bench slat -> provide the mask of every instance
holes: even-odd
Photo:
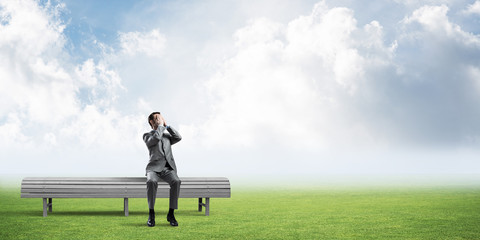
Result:
[[[28,177],[23,179],[23,181],[30,181],[37,182],[42,181],[46,182],[49,181],[63,181],[61,182],[70,181],[78,181],[87,182],[91,181],[102,182],[146,182],[146,177],[88,177]],[[191,181],[194,182],[205,181],[210,182],[225,181],[229,181],[228,178],[222,177],[181,177],[180,179],[187,182]]]
[[[49,186],[41,185],[22,185],[22,192],[47,189],[142,189],[146,190],[146,185],[144,182],[143,184],[124,186],[126,185],[47,185]],[[196,188],[200,189],[205,188],[215,189],[216,188],[230,188],[230,185],[221,184],[213,185],[206,185],[208,184],[198,185],[185,184],[181,183],[181,189],[186,188]],[[165,184],[159,185],[158,184],[158,188],[169,188],[169,185]]]
[[[130,186],[141,185],[145,185],[146,183],[147,182],[137,183],[126,183],[106,182],[102,183],[96,182],[87,183],[79,182],[71,182],[65,183],[59,182],[55,182],[53,183],[22,183],[22,187],[39,187],[48,186],[46,187],[55,186],[76,186],[74,185],[83,186],[123,186],[127,185]],[[210,186],[223,185],[230,185],[230,183],[228,182],[216,182],[212,183],[208,182],[186,182],[182,181],[182,185],[206,185]],[[168,183],[161,181],[159,183],[158,181],[158,186],[164,185],[168,185]]]
[[[105,192],[118,192],[122,193],[127,192],[146,192],[146,188],[126,189],[102,189],[98,188],[92,189],[84,188],[80,188],[78,189],[38,189],[26,190],[22,190],[21,193],[47,193],[70,192],[74,193]],[[204,192],[226,191],[230,191],[230,188],[181,188],[180,191],[194,191],[199,192],[206,191]],[[167,191],[171,188],[167,187],[163,187],[165,188],[158,188],[157,191]]]
[[[146,189],[89,189],[50,189],[46,190],[38,189],[27,191],[22,191],[22,193],[41,193],[48,194],[67,193],[80,194],[101,193],[116,193],[120,194],[127,193],[146,193]],[[208,193],[219,192],[228,192],[231,190],[227,188],[205,189],[185,188],[181,188],[180,192],[204,192]],[[160,188],[156,191],[169,191],[169,188]]]

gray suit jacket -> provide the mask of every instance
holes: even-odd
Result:
[[[159,172],[163,170],[167,161],[176,173],[177,171],[171,148],[171,145],[175,144],[181,140],[181,136],[176,130],[171,127],[167,128],[163,126],[159,126],[157,130],[153,130],[143,135],[143,139],[147,146],[149,151],[150,159],[148,164],[146,168],[146,172],[154,171],[155,172]],[[163,133],[166,128],[169,133]]]

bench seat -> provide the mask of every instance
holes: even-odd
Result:
[[[47,210],[52,213],[52,198],[124,198],[124,208],[125,216],[128,216],[128,198],[146,198],[146,177],[29,177],[22,180],[21,193],[21,198],[43,198],[43,216],[47,217]],[[202,207],[205,207],[205,215],[208,216],[210,208],[209,203],[210,197],[225,198],[230,198],[231,194],[230,183],[228,179],[224,177],[182,177],[181,181],[180,198],[198,198],[198,210],[202,212]],[[168,198],[170,188],[168,184],[162,181],[158,182],[157,198]],[[202,202],[205,197],[205,203]]]

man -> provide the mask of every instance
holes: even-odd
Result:
[[[147,183],[147,195],[149,210],[149,217],[147,223],[149,227],[155,226],[155,215],[154,208],[159,179],[167,182],[170,186],[170,192],[169,211],[167,215],[167,221],[169,221],[171,226],[179,226],[174,216],[174,210],[178,208],[178,200],[181,182],[178,176],[175,162],[172,153],[171,146],[181,140],[181,136],[176,130],[169,126],[167,124],[160,112],[154,112],[149,115],[148,121],[153,130],[144,134],[143,139],[147,146],[149,151],[150,159],[146,169]]]

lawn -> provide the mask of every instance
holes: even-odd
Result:
[[[53,212],[46,218],[42,218],[42,199],[21,199],[19,188],[0,188],[0,239],[7,239],[480,239],[480,187],[443,187],[439,186],[421,187],[345,187],[321,186],[298,189],[277,187],[269,188],[236,188],[232,186],[232,197],[228,199],[212,199],[210,217],[197,211],[196,199],[180,199],[180,209],[175,213],[180,226],[176,228],[169,226],[165,218],[168,200],[160,198],[157,202],[157,226],[152,228],[145,226],[148,215],[146,199],[130,199],[130,217],[123,216],[123,199],[54,199]]]

